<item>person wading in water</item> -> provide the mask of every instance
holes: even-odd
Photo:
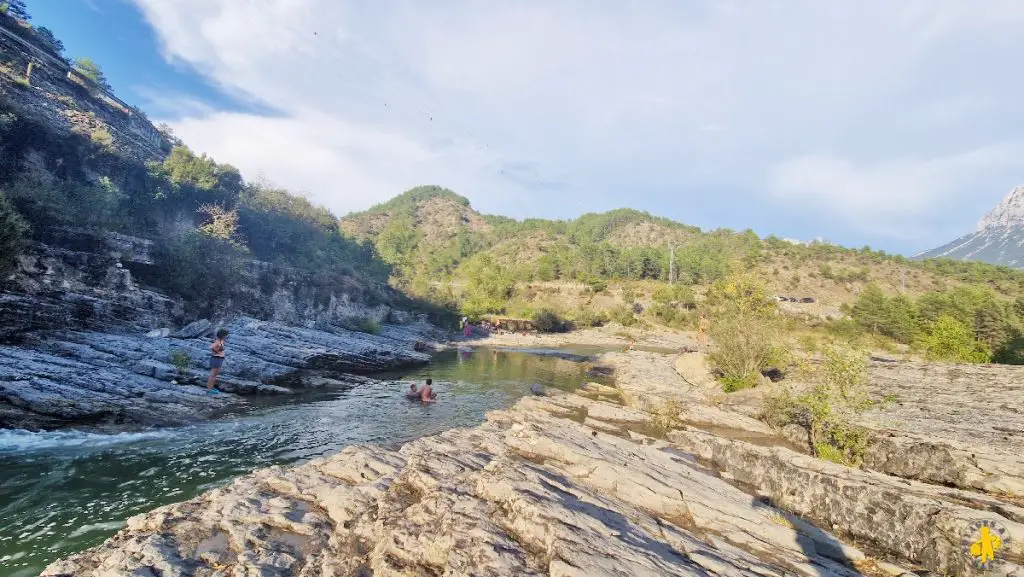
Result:
[[[432,402],[436,399],[436,395],[433,391],[432,386],[432,379],[427,378],[425,386],[420,389],[420,400],[423,402]]]
[[[225,358],[225,340],[229,333],[227,330],[222,328],[217,331],[216,338],[210,346],[211,352],[210,368],[211,370],[207,385],[207,390],[208,394],[215,394],[221,392],[214,388],[216,379],[223,365]]]

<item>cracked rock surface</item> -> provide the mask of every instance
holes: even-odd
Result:
[[[290,469],[272,468],[256,472],[187,502],[161,508],[130,520],[125,529],[102,545],[49,566],[42,575],[110,576],[317,575],[331,576],[470,575],[636,576],[689,575],[853,575],[865,555],[824,531],[786,519],[788,515],[729,483],[693,456],[642,434],[610,435],[575,421],[580,411],[605,403],[571,395],[563,397],[522,399],[512,410],[492,412],[484,424],[414,441],[396,450],[375,446],[352,446],[336,455]],[[642,422],[644,414],[617,406],[606,414]]]

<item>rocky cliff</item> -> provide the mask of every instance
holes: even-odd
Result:
[[[141,161],[162,159],[169,152],[171,145],[141,111],[126,104],[108,92],[85,81],[65,62],[35,45],[30,34],[7,18],[0,18],[0,94],[37,119],[63,133],[77,133],[89,138],[109,135],[108,147],[122,156]],[[27,75],[31,63],[31,76]]]
[[[1024,267],[1024,185],[1013,189],[1000,204],[979,221],[975,231],[959,238],[941,247],[916,255],[920,258],[946,258],[958,260],[973,260],[1015,267]]]
[[[118,234],[77,230],[50,231],[53,244],[35,244],[20,259],[20,270],[8,281],[8,291],[0,294],[0,343],[0,390],[0,427],[39,429],[71,425],[122,426],[176,425],[208,417],[241,400],[236,394],[287,394],[291,390],[278,385],[303,386],[300,371],[329,371],[333,374],[369,372],[428,362],[430,357],[413,349],[417,341],[432,339],[434,328],[423,319],[384,304],[369,305],[353,302],[340,286],[321,294],[293,289],[304,281],[301,274],[284,271],[267,293],[261,293],[255,277],[220,318],[194,320],[180,301],[140,285],[131,270],[152,265],[152,241]],[[229,353],[220,388],[232,394],[208,398],[200,387],[186,384],[204,384],[210,336],[219,325],[231,330]],[[378,335],[350,330],[354,319],[383,326]],[[268,266],[253,262],[254,272]]]

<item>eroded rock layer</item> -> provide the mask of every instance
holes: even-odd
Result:
[[[110,576],[315,575],[333,576],[466,575],[640,576],[687,575],[857,575],[862,567],[899,569],[873,561],[835,537],[731,483],[704,461],[665,442],[627,430],[651,424],[644,413],[577,395],[523,399],[511,410],[490,413],[484,425],[417,440],[396,450],[373,446],[352,446],[336,455],[290,469],[268,468],[184,503],[168,506],[129,520],[127,528],[100,546],[50,566],[42,575]],[[622,432],[612,435],[580,423],[586,418]]]

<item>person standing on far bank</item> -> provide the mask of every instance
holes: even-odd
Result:
[[[698,327],[699,331],[698,336],[698,345],[708,345],[708,332],[710,328],[710,322],[703,311],[701,312]]]
[[[210,346],[211,352],[210,368],[211,372],[207,384],[207,393],[214,394],[221,392],[214,388],[216,379],[223,365],[225,358],[225,340],[229,333],[227,330],[222,328],[217,331],[216,338]]]

